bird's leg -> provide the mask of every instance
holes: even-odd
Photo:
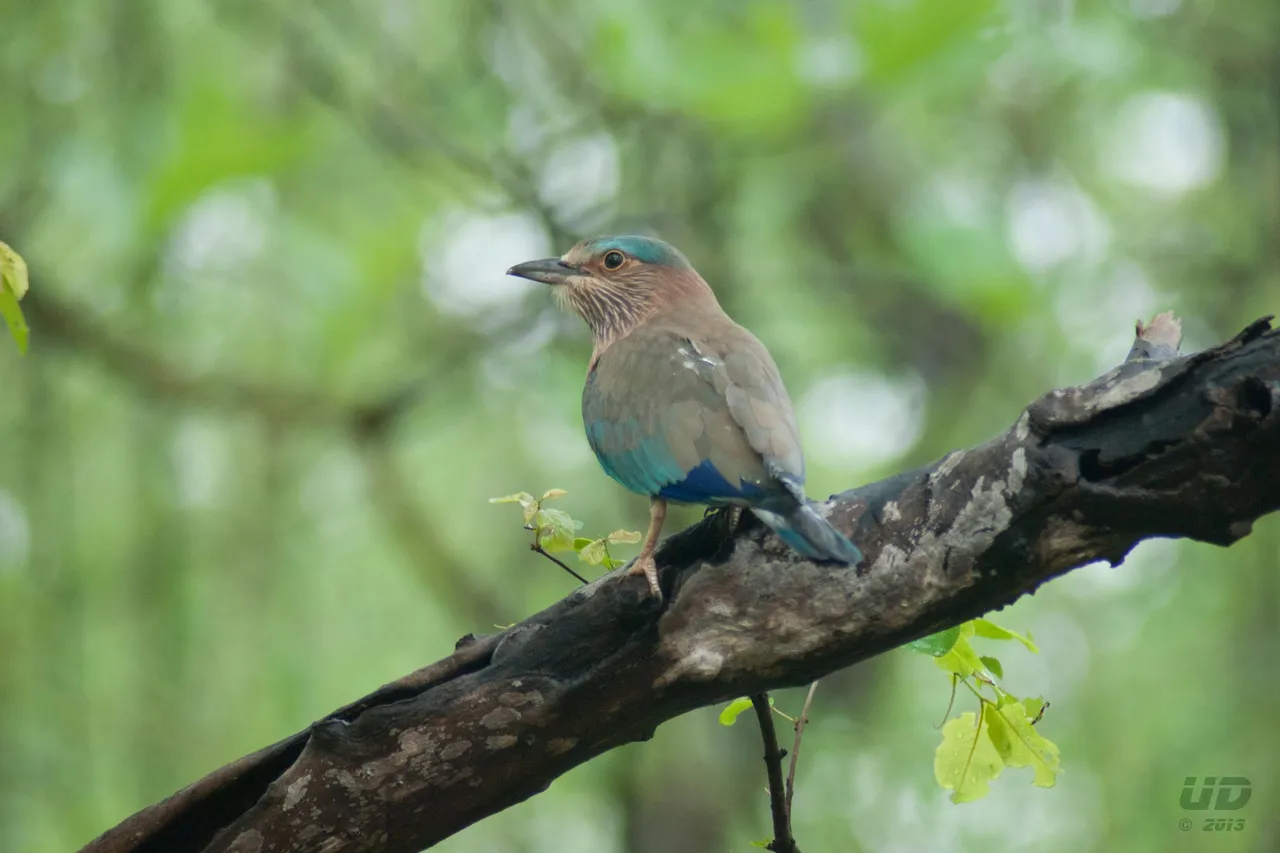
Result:
[[[655,497],[651,499],[650,524],[640,552],[627,575],[644,575],[654,596],[661,599],[661,593],[659,585],[656,564],[653,556],[666,515],[667,503],[664,498]]]

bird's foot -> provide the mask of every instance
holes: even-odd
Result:
[[[658,574],[655,560],[652,554],[643,553],[637,557],[626,576],[642,575],[646,578],[650,590],[653,596],[661,601],[663,597],[658,582]]]
[[[741,518],[744,508],[736,505],[723,505],[721,506],[710,506],[705,509],[703,517],[704,520],[712,517],[717,517],[726,520],[730,528],[734,528]]]

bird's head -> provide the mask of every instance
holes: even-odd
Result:
[[[557,298],[581,316],[591,328],[598,348],[623,335],[657,310],[686,298],[715,300],[709,288],[679,251],[661,240],[644,236],[613,236],[582,240],[561,257],[530,261],[510,267],[508,274],[552,285]]]

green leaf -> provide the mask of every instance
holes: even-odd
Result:
[[[976,635],[989,639],[1002,640],[1015,640],[1023,644],[1026,648],[1034,653],[1038,653],[1038,648],[1033,642],[1029,633],[1025,636],[998,625],[985,618],[973,620]]]
[[[14,250],[4,242],[0,241],[0,285],[11,294],[17,300],[21,300],[26,294],[29,288],[28,269],[24,259]]]
[[[617,530],[600,539],[592,540],[575,540],[575,547],[581,560],[592,565],[602,564],[611,569],[615,568],[625,562],[612,559],[608,551],[608,544],[632,544],[640,541],[641,534],[635,531]]]
[[[567,493],[565,490],[553,488],[545,492],[539,500],[540,502],[554,499],[565,496]]]
[[[961,626],[955,626],[943,631],[935,633],[908,643],[907,647],[915,651],[939,657],[948,653],[960,637],[961,631]]]
[[[935,658],[935,664],[942,669],[956,674],[963,678],[971,675],[975,672],[985,672],[986,669],[981,659],[965,637],[960,637],[950,651],[943,655]]]
[[[985,797],[990,792],[990,782],[997,778],[1003,770],[1004,762],[989,736],[988,714],[992,713],[984,702],[980,721],[972,711],[945,723],[942,732],[942,741],[936,750],[934,763],[935,777],[942,788],[952,791],[951,799],[954,803],[971,802]]]
[[[632,544],[639,543],[641,539],[641,533],[637,531],[616,530],[610,534],[605,538],[609,544]]]
[[[982,663],[990,673],[994,675],[997,679],[1003,679],[1003,670],[1001,662],[997,658],[989,656],[981,656],[980,659]]]
[[[590,545],[594,540],[584,537],[577,537],[574,541],[573,547],[575,551],[581,552],[584,548]]]
[[[24,297],[29,288],[28,270],[24,259],[7,244],[0,242],[0,315],[4,320],[21,353],[25,355],[28,347],[29,328],[18,302]]]
[[[578,550],[579,559],[591,565],[597,565],[602,563],[607,559],[606,539],[598,539],[587,542],[589,543]]]
[[[539,506],[538,501],[533,496],[526,492],[520,492],[497,498],[490,498],[489,502],[493,504],[514,503],[519,503],[522,507],[524,511],[524,520],[526,524],[530,523]]]
[[[535,502],[534,498],[528,492],[520,492],[513,494],[500,497],[490,498],[489,503],[494,504],[515,503],[519,503],[523,505]]]
[[[28,345],[29,329],[16,298],[6,290],[0,290],[0,315],[4,320],[21,354],[26,355]]]
[[[988,709],[990,720],[990,739],[1007,766],[1017,768],[1032,766],[1035,775],[1033,782],[1038,787],[1054,787],[1059,769],[1059,751],[1057,746],[1042,735],[1039,729],[1033,727],[1024,702],[1011,698],[1002,700],[993,713]]]
[[[533,516],[533,523],[537,532],[539,543],[544,550],[551,552],[573,550],[575,541],[575,531],[582,526],[582,522],[574,520],[564,511],[552,509],[537,509]]]
[[[734,700],[727,706],[723,709],[719,715],[719,722],[725,726],[732,726],[740,714],[747,710],[752,708],[752,703],[750,699],[746,697],[741,697]]]
[[[1021,700],[1027,716],[1030,720],[1034,721],[1041,717],[1047,704],[1042,697],[1029,698]]]
[[[732,726],[743,712],[753,707],[753,703],[749,697],[741,697],[734,700],[722,710],[719,716],[719,722],[725,726]],[[769,704],[771,708],[774,706],[774,700],[771,695],[769,698]]]
[[[758,840],[750,842],[750,845],[758,848],[769,849],[774,840],[771,839],[766,839],[762,840]]]

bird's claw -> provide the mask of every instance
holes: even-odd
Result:
[[[660,602],[663,597],[658,582],[658,574],[655,560],[651,554],[641,554],[635,561],[628,571],[626,576],[643,575],[647,581],[651,593]]]

